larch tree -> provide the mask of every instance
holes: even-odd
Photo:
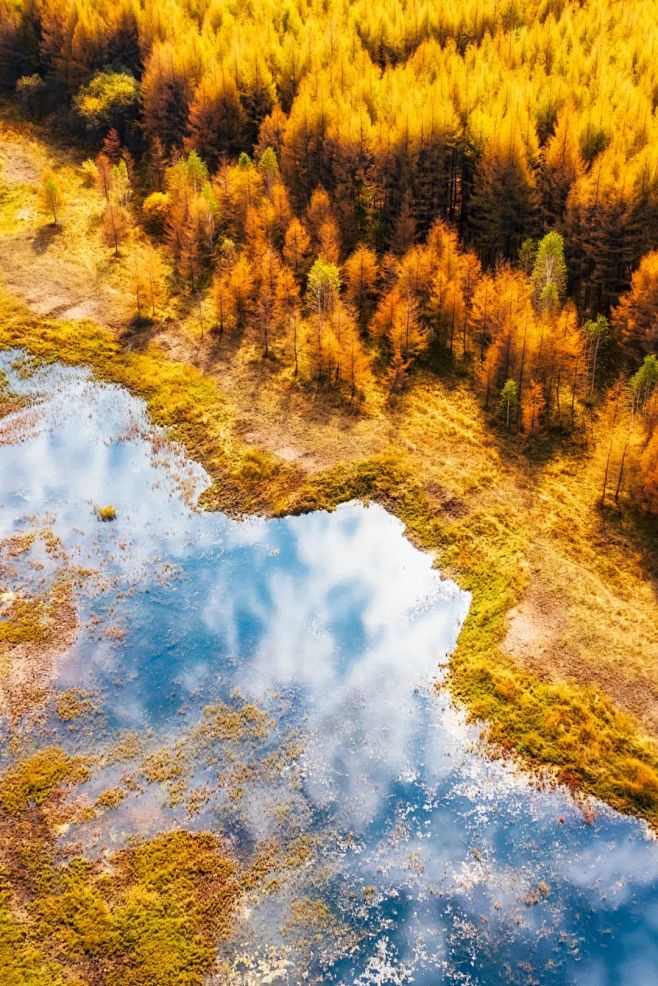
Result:
[[[343,267],[343,275],[345,282],[347,302],[355,309],[360,326],[365,327],[373,311],[376,293],[376,285],[378,274],[378,264],[375,252],[367,246],[360,245],[347,259]]]
[[[255,281],[252,265],[246,256],[241,254],[231,268],[229,279],[229,283],[236,315],[236,325],[239,330],[244,328],[251,313],[254,299]]]
[[[582,330],[586,340],[587,350],[587,359],[586,382],[588,401],[592,403],[597,382],[597,371],[600,353],[610,335],[610,326],[607,318],[603,315],[599,315],[594,319],[585,320]]]
[[[566,292],[567,270],[564,254],[564,238],[558,233],[553,231],[546,234],[540,242],[537,251],[532,273],[532,279],[535,303],[538,308],[546,307],[555,308],[563,301]]]
[[[299,279],[306,273],[309,267],[311,240],[306,228],[297,217],[293,217],[286,229],[283,253],[286,261],[291,267],[295,275]]]
[[[299,375],[300,340],[300,295],[299,286],[292,269],[282,263],[278,273],[276,289],[276,304],[281,322],[282,331],[292,353],[294,377]]]
[[[310,349],[314,366],[314,374],[319,383],[323,380],[335,344],[331,322],[331,318],[338,303],[341,282],[339,269],[336,265],[317,259],[310,270],[307,281],[306,298],[306,305],[310,315],[310,330],[312,342]]]
[[[323,318],[331,315],[338,299],[341,283],[340,271],[336,265],[325,261],[321,259],[317,259],[310,270],[307,281],[306,299],[307,305],[312,315]]]
[[[499,401],[504,417],[506,427],[509,428],[516,409],[518,398],[518,388],[515,380],[508,379],[501,390],[500,394]]]
[[[612,313],[611,319],[613,328],[618,335],[623,350],[629,360],[636,364],[646,355],[658,350],[658,251],[652,251],[643,258],[637,270],[633,273],[630,290],[621,299]]]
[[[640,461],[638,495],[642,506],[649,514],[658,515],[658,428],[654,428],[653,432],[650,436],[642,453]]]
[[[271,347],[274,334],[281,323],[280,294],[278,290],[280,270],[281,266],[278,253],[270,247],[264,250],[257,267],[256,307],[257,323],[263,351],[263,358],[267,358],[270,354]]]
[[[216,272],[213,282],[213,294],[215,309],[217,331],[221,339],[226,331],[230,331],[237,322],[237,309],[235,293],[232,288],[230,274],[226,271],[221,269]]]
[[[473,195],[469,206],[471,235],[478,246],[483,263],[488,266],[493,265],[497,259],[516,257],[523,241],[536,230],[539,203],[532,157],[536,152],[536,136],[530,123],[524,132],[519,118],[508,114],[484,144],[475,174]]]
[[[103,222],[103,232],[106,243],[113,249],[115,258],[119,258],[119,248],[127,239],[130,229],[130,218],[126,209],[111,197],[107,203],[104,211]]]
[[[52,225],[57,228],[60,224],[60,220],[63,203],[63,197],[60,185],[53,172],[47,170],[43,175],[39,191],[39,199],[42,209],[52,220]]]
[[[535,436],[541,429],[541,419],[546,404],[542,385],[533,379],[531,379],[523,394],[522,413],[522,422],[524,431],[531,437]]]
[[[568,196],[572,186],[585,171],[580,147],[578,114],[572,104],[566,102],[557,115],[554,132],[547,141],[542,151],[539,178],[539,183],[544,221],[549,227],[559,229],[563,226]]]
[[[164,268],[158,251],[149,243],[139,244],[133,249],[130,260],[130,267],[138,321],[142,323],[146,318],[155,319],[158,308],[164,297]]]
[[[96,168],[95,181],[97,191],[102,195],[106,202],[109,201],[113,185],[113,168],[111,160],[106,153],[102,152],[95,159]]]
[[[190,105],[188,126],[190,134],[189,144],[198,151],[212,164],[216,166],[222,154],[239,152],[244,149],[246,142],[245,130],[247,123],[239,92],[232,75],[223,64],[218,67],[214,67],[211,73],[203,77],[196,89]]]

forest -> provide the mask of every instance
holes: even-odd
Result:
[[[0,83],[35,118],[49,118],[51,127],[89,149],[84,176],[105,198],[103,225],[108,250],[129,257],[137,320],[154,319],[173,293],[197,300],[202,328],[222,339],[248,337],[291,376],[355,404],[366,399],[373,376],[394,391],[412,385],[415,364],[468,375],[491,419],[532,445],[564,439],[587,442],[594,415],[606,421],[610,440],[601,480],[601,503],[629,500],[645,511],[658,513],[658,129],[657,9],[650,0],[628,4],[466,0],[458,5],[401,2],[245,3],[123,0],[112,5],[84,0],[0,0]],[[44,214],[59,224],[67,196],[54,175],[45,173],[40,191]]]

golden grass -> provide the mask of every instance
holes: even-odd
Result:
[[[241,888],[236,864],[225,851],[219,838],[208,833],[170,832],[114,853],[103,863],[76,857],[64,864],[58,863],[51,833],[40,814],[33,814],[29,823],[16,831],[22,842],[9,863],[16,871],[0,873],[0,961],[5,982],[13,986],[60,986],[96,982],[100,973],[106,986],[168,986],[174,982],[200,986],[217,956],[218,946],[231,932],[234,905]],[[13,893],[20,886],[22,903],[17,915]],[[56,751],[45,751],[55,758]]]

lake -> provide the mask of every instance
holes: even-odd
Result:
[[[133,779],[122,802],[61,832],[62,847],[75,843],[92,857],[123,845],[130,836],[182,827],[222,832],[238,857],[247,861],[265,846],[282,846],[275,878],[249,892],[241,908],[230,953],[236,983],[404,984],[646,986],[658,983],[658,845],[643,824],[592,801],[579,805],[569,794],[488,755],[477,728],[467,724],[440,683],[469,607],[469,596],[432,567],[432,559],[409,544],[401,523],[379,506],[349,502],[334,512],[275,519],[236,519],[195,509],[207,475],[150,423],[144,404],[120,388],[95,382],[85,370],[56,366],[38,369],[6,352],[0,362],[13,391],[34,401],[0,422],[0,539],[36,533],[28,549],[16,556],[4,593],[44,593],[65,573],[76,572],[77,636],[47,671],[52,693],[38,726],[29,714],[21,728],[41,745],[58,742],[72,752],[96,752],[100,765],[76,793],[94,801],[101,792]],[[88,709],[73,724],[54,714],[58,697],[73,687],[90,696]],[[112,504],[117,519],[102,523],[95,508]],[[11,747],[4,742],[3,763],[11,762]]]

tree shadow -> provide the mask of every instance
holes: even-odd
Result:
[[[619,505],[607,503],[603,506],[599,503],[598,510],[602,529],[625,541],[636,550],[641,557],[643,570],[650,582],[655,596],[658,601],[658,517],[644,512],[632,504],[626,502]]]
[[[138,351],[146,349],[154,337],[162,328],[162,324],[155,319],[148,317],[138,318],[136,315],[125,327],[120,333],[118,337],[123,347],[130,351]]]
[[[213,325],[206,330],[201,345],[205,350],[208,361],[211,365],[223,362],[230,364],[236,357],[242,346],[244,339],[244,330],[227,330],[221,331],[217,325]]]
[[[592,448],[585,435],[575,432],[553,430],[530,440],[517,431],[508,431],[490,419],[487,423],[487,435],[505,463],[522,474],[526,488],[531,491],[538,489],[546,471],[557,459],[575,473],[581,465],[585,470],[591,455]],[[594,522],[591,534],[592,542],[597,544],[597,550],[605,552],[607,546],[614,545],[618,550],[639,556],[642,571],[658,600],[658,517],[646,513],[623,496],[618,504],[608,500],[602,505],[599,490],[591,502],[591,516]]]
[[[38,254],[45,254],[50,248],[55,239],[62,233],[63,229],[61,225],[49,224],[39,228],[32,241],[33,251]]]

